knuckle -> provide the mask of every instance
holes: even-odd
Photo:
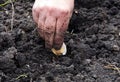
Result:
[[[61,14],[64,15],[68,15],[69,13],[69,11],[67,10],[61,11]]]
[[[32,8],[32,12],[37,13],[38,13],[38,9],[34,8]]]
[[[59,16],[63,19],[65,19],[71,16],[69,15],[72,14],[68,11],[67,11],[63,10],[65,11],[60,11],[60,12]]]
[[[37,7],[33,7],[32,10],[32,12],[34,12],[38,13],[42,11],[43,9],[44,8]]]

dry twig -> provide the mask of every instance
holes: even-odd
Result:
[[[118,71],[118,72],[120,76],[120,68],[115,65],[111,64],[107,64],[109,65],[104,66],[105,68],[114,70]]]

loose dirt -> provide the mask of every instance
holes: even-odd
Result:
[[[14,2],[15,14],[14,13],[13,29],[11,29],[12,8],[11,4],[9,4],[3,7],[0,7],[0,82],[120,82],[120,0],[75,0],[75,5],[74,12],[69,25],[69,28],[65,36],[65,42],[67,45],[68,51],[66,55],[64,56],[57,57],[51,52],[45,49],[44,45],[44,41],[40,38],[37,31],[36,30],[36,26],[32,18],[32,9],[31,11],[34,1],[34,0],[18,0]],[[4,0],[1,0],[0,3],[4,3]]]

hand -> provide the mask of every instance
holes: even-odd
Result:
[[[63,43],[64,39],[64,35],[68,27],[69,21],[71,17],[73,10],[74,4],[74,0],[35,0],[35,3],[34,3],[32,12],[34,21],[37,23],[38,27],[38,31],[40,35],[45,41],[45,45],[47,48],[51,48],[60,49]]]

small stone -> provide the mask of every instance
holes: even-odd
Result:
[[[113,50],[115,51],[119,51],[120,49],[118,45],[113,45]]]
[[[86,59],[84,62],[84,64],[89,64],[91,61],[91,59]]]
[[[118,34],[120,37],[120,32]]]

